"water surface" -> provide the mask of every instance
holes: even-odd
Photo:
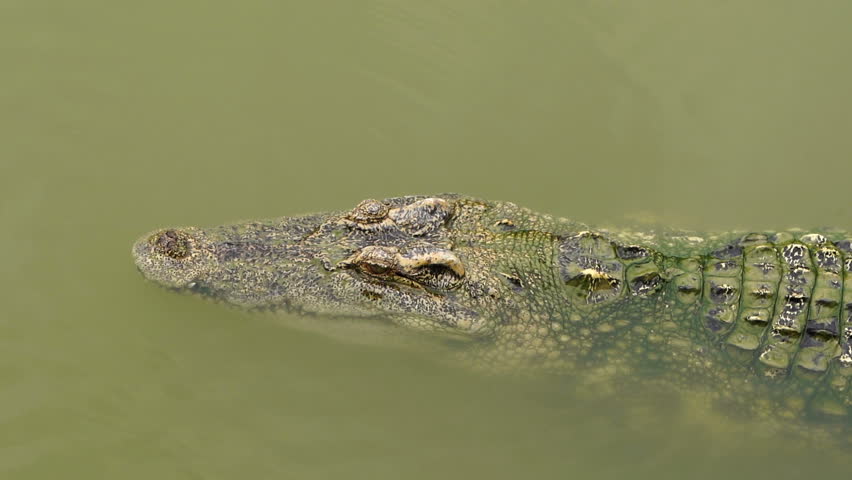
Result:
[[[653,396],[585,401],[568,384],[486,377],[450,367],[412,350],[347,342],[189,298],[174,296],[141,281],[128,250],[136,236],[163,225],[212,225],[234,220],[349,208],[363,198],[452,191],[505,200],[590,223],[647,220],[697,229],[774,229],[830,225],[850,229],[849,190],[852,115],[849,4],[788,2],[563,1],[529,4],[479,1],[243,2],[5,0],[0,7],[0,255],[0,475],[4,478],[419,478],[616,477],[775,478],[847,474],[849,462],[823,453],[825,446],[787,443],[706,424],[704,414]]]

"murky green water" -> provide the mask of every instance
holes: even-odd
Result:
[[[571,478],[783,477],[848,473],[849,462],[819,453],[832,446],[788,445],[701,425],[702,413],[640,399],[581,402],[568,386],[479,376],[435,363],[422,353],[349,343],[159,290],[141,281],[128,250],[138,234],[163,225],[205,224],[350,207],[361,198],[452,191],[502,199],[592,223],[642,217],[693,228],[775,227],[832,225],[852,229],[850,206],[852,95],[850,4],[841,2],[690,2],[668,1],[463,2],[81,1],[5,0],[0,7],[0,339],[0,478],[520,478]]]

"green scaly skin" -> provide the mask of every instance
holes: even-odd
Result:
[[[538,214],[507,202],[492,202],[449,194],[366,200],[350,211],[249,222],[204,229],[192,228],[160,230],[144,236],[133,247],[136,264],[145,277],[168,288],[196,293],[245,308],[329,315],[388,319],[399,326],[466,337],[465,358],[480,368],[505,371],[536,370],[572,376],[579,384],[602,393],[624,391],[640,386],[679,392],[700,406],[780,424],[816,417],[828,420],[826,431],[844,424],[852,404],[852,323],[849,319],[852,307],[852,248],[842,232],[728,234],[700,236],[690,232],[657,229],[646,232],[593,228],[573,221]]]

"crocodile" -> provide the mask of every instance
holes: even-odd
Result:
[[[455,194],[364,200],[350,210],[230,224],[211,228],[166,228],[145,235],[132,246],[136,266],[147,279],[172,290],[189,292],[247,309],[375,319],[398,326],[466,339],[462,347],[466,361],[493,370],[535,370],[584,378],[584,385],[659,385],[682,391],[701,391],[702,401],[728,411],[772,418],[782,423],[804,418],[828,419],[831,425],[847,425],[852,406],[852,241],[845,232],[826,229],[820,231],[738,232],[707,234],[655,227],[642,230],[596,227],[531,211],[509,202],[487,201]]]

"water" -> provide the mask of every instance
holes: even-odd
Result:
[[[163,225],[212,225],[240,219],[348,208],[363,198],[454,191],[514,202],[594,224],[646,218],[683,227],[706,229],[852,226],[848,211],[852,115],[849,4],[785,2],[720,3],[573,1],[528,5],[487,2],[271,2],[259,0],[226,3],[5,0],[0,8],[0,247],[0,475],[4,478],[395,478],[556,476],[661,478],[679,476],[741,478],[845,473],[848,463],[820,453],[819,446],[768,442],[703,423],[704,413],[641,399],[582,400],[569,386],[526,380],[484,377],[448,367],[414,351],[343,341],[159,290],[141,280],[130,259],[129,245],[141,233]]]

